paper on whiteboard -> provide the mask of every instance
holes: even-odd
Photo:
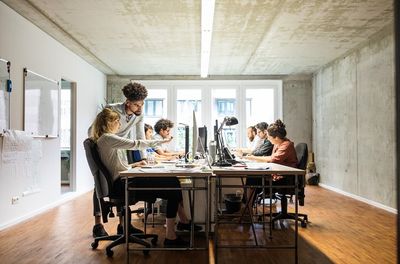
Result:
[[[36,162],[40,159],[42,155],[41,150],[41,142],[39,141],[34,142],[33,138],[24,131],[6,130],[4,134],[3,145],[2,159],[3,163],[11,163],[32,162]]]

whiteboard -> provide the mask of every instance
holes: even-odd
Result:
[[[34,136],[54,137],[58,137],[59,133],[59,116],[60,94],[60,88],[58,82],[45,77],[24,68],[24,130],[28,133]]]
[[[10,76],[9,75],[9,70],[7,66],[8,61],[0,58],[0,133],[2,133],[4,129],[9,129],[9,111],[10,107],[9,98],[10,94],[6,91],[6,83]]]

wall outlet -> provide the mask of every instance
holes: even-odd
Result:
[[[19,201],[19,196],[14,196],[13,198],[12,196],[11,203],[13,204],[17,204]]]

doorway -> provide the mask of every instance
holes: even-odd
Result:
[[[62,194],[75,191],[75,155],[75,127],[76,99],[76,83],[61,78],[61,96],[60,101],[61,105],[60,112],[61,112],[60,119],[60,143],[61,165],[61,192]]]

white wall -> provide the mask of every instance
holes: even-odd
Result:
[[[23,130],[23,68],[26,67],[31,70],[52,79],[59,80],[63,78],[77,83],[77,100],[76,171],[76,181],[77,193],[83,193],[93,188],[93,180],[86,162],[82,142],[87,136],[87,129],[94,118],[98,107],[104,100],[106,87],[106,76],[66,48],[1,2],[0,3],[0,57],[7,60],[11,61],[11,78],[13,82],[13,90],[11,100],[11,129]],[[43,156],[38,165],[38,184],[41,191],[26,197],[22,197],[17,205],[11,205],[11,196],[21,196],[26,187],[25,180],[21,175],[23,164],[16,166],[0,163],[0,225],[0,229],[24,219],[53,205],[58,203],[67,197],[60,195],[60,163],[59,138],[54,139],[34,139],[42,141],[42,150]],[[0,138],[0,156],[2,151],[1,149],[3,138]],[[88,208],[88,217],[92,209]]]
[[[348,55],[333,62],[320,70],[315,74],[313,82],[313,113],[314,117],[313,130],[313,139],[317,170],[321,173],[321,182],[328,186],[379,204],[391,208],[396,208],[395,137],[394,70],[394,43],[392,26],[388,26],[366,44]]]

